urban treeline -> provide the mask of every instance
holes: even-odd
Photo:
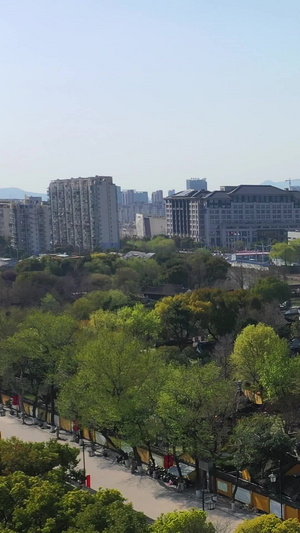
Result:
[[[34,412],[41,402],[50,414],[52,425],[56,411],[84,427],[101,431],[108,439],[117,436],[132,446],[136,461],[140,461],[138,446],[147,447],[151,458],[154,447],[159,446],[173,454],[177,466],[182,455],[187,454],[196,462],[196,488],[204,485],[204,473],[200,467],[200,461],[211,461],[215,467],[230,471],[248,470],[253,481],[268,483],[268,477],[280,459],[283,464],[292,456],[297,457],[298,444],[295,436],[299,423],[300,356],[290,348],[290,340],[299,336],[299,323],[288,325],[277,305],[291,297],[288,285],[274,276],[258,277],[254,273],[250,289],[228,289],[226,284],[234,280],[240,287],[238,278],[224,258],[204,250],[197,250],[190,254],[179,254],[175,241],[159,237],[149,242],[143,242],[144,250],[156,254],[150,259],[124,259],[117,254],[101,253],[83,257],[28,259],[19,262],[15,269],[1,272],[1,307],[0,316],[1,345],[0,358],[1,388],[20,395],[21,403],[25,396],[32,400]],[[156,287],[163,282],[180,285],[180,293],[154,301],[145,296],[145,287]],[[263,404],[258,405],[246,399],[245,390],[260,396]],[[204,342],[192,343],[193,337],[201,337]]]

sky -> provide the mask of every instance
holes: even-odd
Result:
[[[265,180],[279,181],[299,178],[300,80],[300,1],[295,0],[0,0],[1,81],[0,187],[18,187],[36,192],[45,192],[52,179],[99,175],[111,175],[118,186],[140,190],[184,190],[186,178],[207,178],[210,191],[224,184],[259,183]]]

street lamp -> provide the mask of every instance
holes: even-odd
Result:
[[[85,443],[83,438],[81,438],[79,444],[81,446],[82,446],[83,465],[84,482],[84,486],[86,483],[86,470],[85,453]]]
[[[282,521],[283,519],[283,512],[282,493],[282,481],[281,464],[281,460],[279,460],[278,463],[278,475],[279,487],[280,507],[280,517]],[[277,479],[277,475],[273,472],[268,476],[271,483],[276,483]]]

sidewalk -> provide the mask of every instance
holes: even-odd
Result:
[[[191,489],[183,493],[178,493],[175,488],[167,485],[159,480],[155,480],[145,474],[131,474],[129,469],[114,462],[114,453],[110,451],[110,456],[106,458],[97,456],[90,457],[86,448],[85,455],[86,473],[91,475],[91,487],[97,491],[100,487],[120,490],[124,497],[133,503],[135,509],[143,512],[150,518],[154,520],[162,514],[176,510],[188,509],[192,507],[201,508],[201,501],[195,497],[195,492]],[[14,417],[8,415],[0,418],[0,429],[2,438],[8,438],[15,436],[25,441],[40,442],[49,440],[55,436],[48,430],[42,430],[36,426],[24,425]],[[222,525],[228,533],[234,532],[236,527],[247,518],[254,518],[256,514],[245,511],[241,505],[234,514],[230,508],[230,502],[224,498],[219,496],[215,509],[207,512],[211,521]],[[61,443],[66,442],[80,450],[80,468],[82,468],[82,450],[78,445],[70,441],[70,436],[63,433]],[[209,499],[208,493],[205,499]]]

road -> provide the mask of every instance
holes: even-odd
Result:
[[[179,510],[188,509],[192,507],[201,508],[201,502],[195,498],[193,491],[178,493],[174,487],[168,487],[163,483],[146,475],[132,475],[128,469],[123,466],[113,463],[113,458],[91,457],[85,452],[86,473],[91,475],[91,487],[96,490],[101,487],[119,489],[125,498],[132,502],[135,509],[143,512],[150,518],[155,519],[163,513]],[[2,438],[8,438],[15,436],[25,441],[40,442],[50,440],[54,436],[47,430],[42,430],[35,426],[24,425],[13,417],[8,415],[0,418],[0,429]],[[216,509],[207,512],[211,521],[219,525],[222,532],[227,533],[234,532],[236,527],[247,518],[253,518],[253,514],[246,513],[242,508],[235,513],[230,512],[230,506],[227,500],[218,498]],[[65,440],[72,446],[79,448],[77,444],[69,442],[70,438],[68,435]],[[80,466],[82,469],[82,450],[80,456]]]

